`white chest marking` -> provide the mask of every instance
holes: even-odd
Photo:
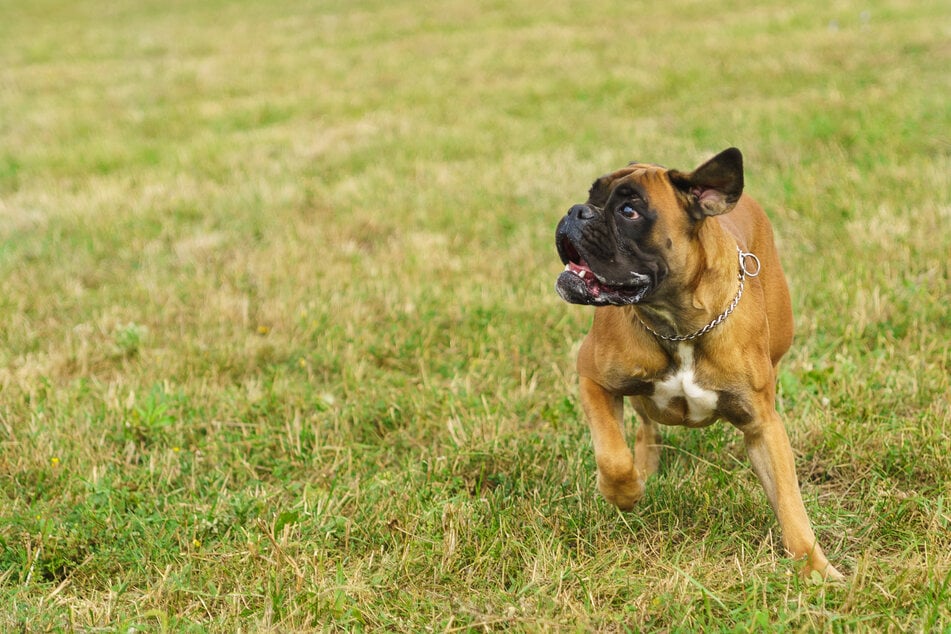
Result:
[[[674,398],[681,397],[685,399],[687,411],[687,417],[690,421],[699,423],[708,420],[712,415],[717,406],[718,396],[716,392],[704,388],[697,384],[694,375],[695,370],[693,346],[682,342],[678,347],[678,354],[680,358],[680,367],[672,374],[660,382],[655,383],[654,392],[651,398],[660,410],[666,409]]]

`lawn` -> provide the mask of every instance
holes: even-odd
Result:
[[[384,2],[376,0],[0,2],[0,631],[176,632],[419,631],[951,631],[951,44],[951,3],[910,0],[671,2]],[[805,502],[827,556],[848,579],[842,584],[808,584],[782,549],[778,528],[734,429],[724,422],[702,430],[664,429],[662,467],[634,512],[621,514],[596,494],[593,455],[578,399],[574,357],[592,311],[560,302],[552,287],[562,267],[554,248],[554,224],[598,176],[636,159],[688,169],[730,145],[745,152],[747,189],[770,214],[793,295],[797,337],[781,368],[779,406],[794,446]]]

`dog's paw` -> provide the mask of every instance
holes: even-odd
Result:
[[[809,562],[803,567],[801,574],[806,581],[817,585],[830,582],[842,582],[846,578],[833,566],[827,561],[815,563]]]
[[[636,472],[632,469],[631,477],[627,478],[609,480],[598,473],[598,489],[605,498],[620,509],[626,511],[631,510],[643,496],[645,489],[644,481],[636,476]]]

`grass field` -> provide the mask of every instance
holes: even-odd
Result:
[[[911,0],[671,2],[384,2],[376,0],[0,2],[0,631],[181,632],[405,631],[951,631],[951,274],[951,3]],[[597,176],[635,159],[688,169],[732,144],[746,154],[747,187],[772,217],[794,298],[797,338],[781,370],[781,410],[793,442],[807,507],[829,559],[848,577],[846,584],[806,584],[782,550],[778,529],[735,430],[723,423],[700,431],[664,429],[662,466],[636,511],[622,515],[596,495],[592,452],[577,397],[574,356],[592,313],[557,299],[554,224]]]

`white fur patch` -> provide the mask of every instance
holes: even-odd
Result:
[[[697,384],[694,375],[695,370],[693,345],[682,343],[678,347],[678,354],[680,358],[680,367],[670,376],[659,382],[655,383],[654,392],[651,398],[660,410],[665,410],[674,398],[681,397],[685,399],[687,410],[687,419],[692,422],[699,423],[706,421],[712,416],[717,406],[718,396],[716,392],[704,388]]]

